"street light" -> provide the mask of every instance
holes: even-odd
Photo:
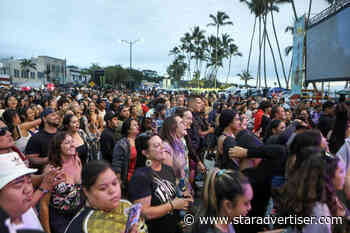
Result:
[[[138,39],[133,41],[129,40],[131,41],[125,40],[121,40],[121,42],[129,45],[130,49],[130,71],[132,68],[132,46],[138,42],[142,41],[140,40],[142,39]]]

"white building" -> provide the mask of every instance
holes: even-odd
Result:
[[[1,67],[3,73],[9,75],[13,83],[17,83],[31,81],[39,81],[44,84],[47,82],[65,83],[66,75],[66,60],[51,57],[47,56],[39,56],[36,58],[31,58],[32,63],[35,64],[35,69],[31,67],[22,67],[21,63],[25,60],[23,59],[15,59],[13,58],[1,59],[0,62],[2,65],[2,69]]]
[[[86,69],[81,69],[75,66],[67,66],[67,70],[66,68],[67,74],[67,78],[65,83],[82,83],[87,84],[91,78],[91,76],[87,71]]]

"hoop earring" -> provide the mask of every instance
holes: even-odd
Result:
[[[147,159],[145,164],[147,167],[151,167],[152,165],[152,161],[148,159]]]

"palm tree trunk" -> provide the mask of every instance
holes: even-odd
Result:
[[[217,21],[217,31],[216,46],[216,51],[215,66],[215,70],[217,70],[218,54],[218,44],[219,28],[219,24]],[[214,79],[214,87],[216,90],[216,75],[217,71],[216,71]]]
[[[273,49],[269,38],[268,33],[266,33],[266,37],[269,45],[273,60],[275,72],[276,74],[278,84],[280,88],[282,87],[280,81],[278,72],[277,67],[276,61]]]
[[[291,0],[291,2],[294,14],[295,18],[296,21],[298,18],[297,14],[294,0]]]
[[[267,33],[266,28],[266,12],[264,16],[263,15],[264,25],[263,40],[263,44],[264,48],[263,52],[264,64],[264,78],[265,88],[267,88],[266,66],[266,31]]]
[[[262,45],[261,40],[261,16],[259,16],[259,56],[258,63],[257,80],[257,87],[260,88],[261,86],[261,43]]]
[[[253,38],[254,40],[256,26],[257,18],[258,17],[255,17],[254,28],[253,26],[253,31],[250,44],[249,56],[248,57],[247,72],[249,72],[250,62],[252,50]]]
[[[271,10],[271,15],[273,30],[277,46],[280,59],[282,67],[283,74],[286,84],[287,89],[288,87],[288,82],[286,74],[284,62],[282,56],[280,47],[279,42],[276,31],[274,18],[273,13]],[[272,7],[272,4],[271,5]]]
[[[228,79],[230,74],[230,69],[231,65],[232,55],[230,55],[229,61],[229,65],[228,72],[226,80],[226,85],[228,83]]]

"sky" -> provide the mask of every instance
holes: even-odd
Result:
[[[37,0],[33,1],[15,0],[0,0],[0,58],[4,57],[27,58],[43,55],[66,59],[68,64],[83,67],[88,67],[93,63],[105,66],[120,64],[124,67],[129,67],[129,46],[120,42],[122,40],[132,41],[140,39],[133,47],[132,58],[133,68],[157,70],[160,75],[166,74],[166,68],[171,62],[173,58],[169,56],[169,50],[176,46],[185,32],[190,32],[195,25],[206,31],[206,35],[215,34],[214,28],[205,26],[211,22],[209,15],[214,14],[218,11],[223,11],[227,13],[234,25],[221,29],[233,38],[243,56],[234,58],[231,67],[230,81],[237,79],[236,74],[246,69],[249,51],[250,40],[254,23],[254,17],[245,5],[238,0],[179,0],[175,1],[165,0],[129,0],[125,1],[105,0],[63,0],[57,1]],[[282,51],[287,46],[292,44],[292,35],[283,32],[288,25],[293,25],[293,12],[290,4],[285,4],[280,7],[279,13],[275,15],[276,27]],[[275,80],[274,70],[271,55],[267,52],[267,75],[269,79],[269,85],[274,85]],[[256,40],[253,47],[251,66],[250,70],[255,77],[258,64],[258,49]],[[311,16],[318,13],[327,7],[326,0],[314,0]],[[295,0],[298,16],[306,13],[308,6],[308,0]],[[225,69],[219,72],[220,80],[226,80],[228,65],[226,63]],[[283,56],[286,67],[289,67],[290,60]],[[268,29],[270,38],[273,39],[272,28]]]

